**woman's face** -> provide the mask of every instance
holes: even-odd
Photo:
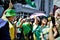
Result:
[[[43,19],[42,22],[42,24],[46,25],[47,21],[47,19]]]

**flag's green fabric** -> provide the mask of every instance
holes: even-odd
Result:
[[[22,28],[23,26],[23,31],[25,35],[29,33],[31,31],[31,27],[29,23],[27,22],[25,23],[23,23]]]
[[[33,2],[30,0],[25,0],[26,3],[33,7],[36,7],[35,2]]]

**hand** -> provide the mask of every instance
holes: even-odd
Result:
[[[13,4],[11,3],[9,3],[9,8],[12,8],[13,6]]]
[[[10,0],[9,7],[10,8],[14,7],[12,6],[14,5],[10,2],[12,1]]]
[[[36,17],[37,16],[34,16],[34,20]]]
[[[22,21],[22,18],[18,19],[21,21]]]
[[[22,28],[22,24],[27,20],[23,19],[20,24],[20,28]]]
[[[27,19],[23,19],[22,22],[24,23],[26,20]]]

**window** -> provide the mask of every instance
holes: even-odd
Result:
[[[45,1],[46,0],[41,0],[41,9],[39,10],[44,11]]]

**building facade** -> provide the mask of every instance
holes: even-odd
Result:
[[[37,0],[35,0],[37,5],[36,4],[37,8],[39,8],[40,11],[44,11],[48,16],[50,12],[53,12],[53,0],[38,0],[38,3]]]

